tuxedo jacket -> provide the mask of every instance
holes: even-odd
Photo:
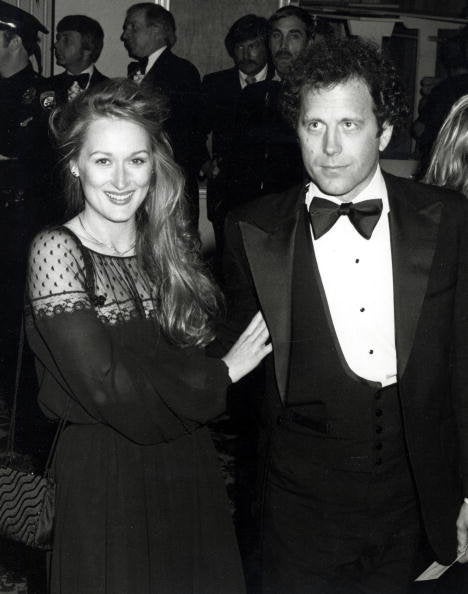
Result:
[[[174,152],[175,158],[178,163],[191,172],[196,172],[206,157],[206,152],[200,130],[201,90],[200,76],[198,71],[192,63],[173,54],[170,49],[166,48],[146,74],[141,84],[152,90],[160,90],[168,99],[170,114],[166,127]]]
[[[455,555],[456,518],[462,501],[460,483],[464,485],[464,495],[468,496],[468,205],[465,197],[453,192],[384,174],[390,205],[389,221],[392,253],[397,371],[404,435],[425,529],[434,552],[443,563],[451,562]],[[292,303],[291,288],[297,227],[304,211],[305,189],[297,187],[283,193],[263,197],[230,215],[227,220],[224,264],[230,321],[224,332],[225,346],[231,343],[259,308],[264,316],[272,339],[273,353],[266,359],[266,386],[263,409],[263,429],[266,434],[275,431],[277,417],[287,405],[287,387],[290,359]]]
[[[55,94],[57,105],[64,105],[68,100],[68,84],[66,71],[54,76],[53,76],[48,79],[51,87]],[[88,88],[90,88],[103,81],[108,79],[108,77],[104,75],[95,67],[92,76],[91,76]]]

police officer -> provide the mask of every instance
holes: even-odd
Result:
[[[47,120],[50,109],[54,106],[53,93],[48,92],[45,79],[33,69],[30,59],[33,54],[40,69],[40,51],[38,43],[38,32],[48,33],[47,29],[33,16],[0,0],[0,236],[0,414],[3,404],[13,392],[16,351],[23,301],[26,256],[30,237],[40,220],[44,209],[42,203],[46,181],[45,174],[50,153],[47,135]],[[0,425],[0,440],[3,432]]]

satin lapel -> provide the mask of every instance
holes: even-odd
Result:
[[[403,376],[413,344],[416,330],[427,288],[429,276],[437,242],[442,203],[436,202],[416,208],[405,194],[407,186],[393,182],[389,184],[387,179],[390,207],[389,215],[392,255],[394,295],[395,334],[397,357],[398,378]]]
[[[240,227],[244,243],[245,250],[263,312],[271,335],[275,364],[276,378],[280,395],[284,402],[286,392],[290,350],[291,326],[291,289],[295,238],[299,215],[298,211],[294,216],[284,221],[279,229],[269,233],[247,222],[241,222]]]

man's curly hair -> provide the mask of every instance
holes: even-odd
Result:
[[[385,122],[394,126],[400,125],[408,118],[409,110],[397,70],[391,61],[384,56],[376,44],[358,37],[349,38],[331,38],[315,43],[308,47],[296,61],[284,81],[281,102],[282,113],[295,129],[298,121],[303,91],[329,88],[352,79],[359,79],[365,82],[373,99],[374,109],[380,136]]]

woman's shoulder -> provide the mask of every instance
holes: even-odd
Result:
[[[47,284],[61,285],[66,281],[73,284],[77,278],[83,276],[83,272],[86,267],[86,260],[87,256],[80,241],[66,226],[46,228],[37,233],[32,241],[29,254],[29,268],[31,276]]]
[[[83,247],[78,237],[67,227],[63,225],[60,226],[44,228],[36,234],[31,243],[32,251],[37,250],[41,252],[45,250],[54,250],[59,252],[76,251],[81,251]]]

